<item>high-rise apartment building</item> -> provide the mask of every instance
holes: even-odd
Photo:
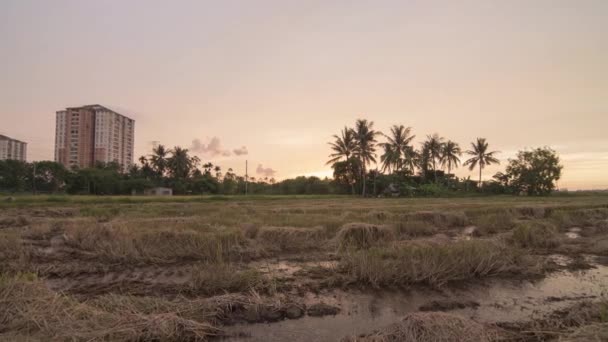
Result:
[[[92,166],[97,162],[119,162],[124,172],[132,164],[134,149],[134,120],[100,105],[87,105],[87,106],[67,108],[56,112],[55,161],[59,162],[69,168],[76,167],[83,168]]]
[[[26,161],[27,155],[27,143],[2,135],[0,135],[0,160],[9,160],[7,159],[15,160]]]

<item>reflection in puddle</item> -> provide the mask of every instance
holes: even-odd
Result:
[[[341,307],[341,313],[335,316],[318,317],[306,317],[296,320],[286,320],[279,323],[226,326],[227,333],[232,334],[242,333],[246,337],[230,338],[231,341],[328,341],[335,341],[347,335],[359,334],[383,327],[395,322],[408,313],[418,311],[420,306],[432,301],[451,300],[473,301],[479,303],[478,307],[459,309],[450,312],[464,315],[480,322],[516,321],[528,319],[571,305],[577,300],[597,298],[607,293],[608,285],[608,266],[598,266],[597,268],[581,272],[559,272],[535,282],[516,280],[489,280],[481,283],[441,290],[419,289],[410,291],[353,292],[333,291],[326,294],[317,295],[309,294],[305,301],[320,301]]]

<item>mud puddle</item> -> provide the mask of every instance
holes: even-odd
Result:
[[[378,292],[352,292],[334,291],[318,295],[308,294],[305,302],[313,301],[322,302],[339,307],[341,312],[335,316],[315,317],[306,316],[300,319],[283,321],[266,324],[242,324],[225,327],[226,332],[232,336],[224,340],[235,341],[336,341],[345,336],[369,332],[399,321],[406,314],[422,310],[441,310],[466,316],[480,322],[510,322],[530,320],[583,300],[596,300],[603,296],[608,296],[608,266],[597,265],[592,269],[574,272],[566,271],[558,272],[538,281],[504,280],[490,280],[471,285],[440,290],[418,289],[405,292],[401,291],[397,292],[384,291]]]

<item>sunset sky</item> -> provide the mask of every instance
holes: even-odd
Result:
[[[608,0],[349,1],[229,0],[218,1],[84,0],[0,0],[0,133],[28,142],[28,160],[53,159],[55,111],[70,106],[100,103],[136,120],[136,156],[149,153],[153,141],[191,148],[203,159],[244,174],[245,159],[249,160],[251,176],[275,173],[277,179],[301,175],[331,175],[326,164],[331,136],[360,117],[374,121],[376,128],[386,132],[393,123],[413,127],[417,145],[427,135],[436,132],[467,149],[475,137],[486,137],[492,150],[500,150],[502,165],[484,170],[484,179],[504,168],[508,159],[521,149],[548,145],[559,151],[565,167],[559,187],[573,189],[608,188]],[[460,167],[456,175],[476,177],[476,173]]]

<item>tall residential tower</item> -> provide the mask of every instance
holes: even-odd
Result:
[[[9,160],[7,159],[15,160],[26,161],[27,153],[27,143],[17,140],[11,138],[0,134],[0,160]]]
[[[67,108],[56,113],[55,161],[59,162],[69,168],[76,167],[83,168],[92,166],[97,162],[116,162],[121,165],[123,171],[126,171],[133,161],[134,145],[134,120],[100,105],[87,105],[87,106]]]

